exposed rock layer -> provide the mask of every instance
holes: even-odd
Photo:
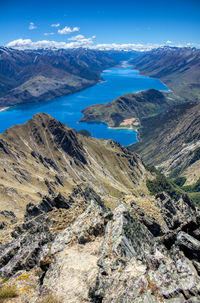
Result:
[[[1,247],[1,276],[16,274],[11,280],[19,279],[18,269],[30,270],[33,266],[42,269],[40,285],[35,292],[34,296],[30,298],[30,302],[38,302],[37,298],[53,293],[54,298],[60,298],[59,302],[67,303],[86,302],[198,302],[200,298],[200,237],[200,214],[187,196],[183,196],[179,201],[173,201],[164,193],[156,197],[156,206],[159,210],[162,219],[159,223],[155,218],[147,216],[133,199],[130,207],[120,202],[118,207],[112,212],[105,207],[100,197],[90,188],[83,189],[79,186],[73,194],[73,199],[80,201],[81,196],[86,209],[65,229],[54,236],[46,229],[48,237],[43,238],[45,226],[39,228],[38,225],[41,219],[46,220],[46,225],[51,226],[51,221],[49,216],[52,211],[44,207],[40,214],[33,215],[28,206],[24,223],[13,236],[15,236],[15,240],[5,246]],[[63,198],[59,196],[56,207],[63,207]],[[37,247],[37,258],[34,254],[36,263],[31,263],[35,247]],[[50,205],[55,205],[55,197],[48,199]],[[27,254],[27,243],[21,239],[29,239],[29,254]],[[36,205],[40,209],[45,200]],[[70,208],[73,207],[73,203],[66,201]],[[11,249],[15,249],[15,255],[11,254]]]

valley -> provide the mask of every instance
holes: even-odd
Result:
[[[39,112],[44,112],[49,114],[58,120],[77,130],[85,129],[91,133],[91,135],[97,138],[112,139],[126,146],[131,144],[137,142],[136,133],[134,130],[125,129],[117,130],[109,128],[106,124],[100,123],[78,123],[82,116],[81,112],[85,106],[88,106],[95,103],[106,102],[123,94],[128,91],[132,92],[153,87],[157,89],[166,89],[159,80],[147,77],[139,76],[137,71],[133,70],[130,66],[124,66],[120,67],[115,67],[107,69],[102,73],[102,78],[106,81],[100,82],[95,85],[76,93],[65,96],[59,98],[55,98],[49,101],[43,101],[18,105],[12,107],[8,110],[0,113],[0,132],[4,131],[8,128],[16,124],[22,124],[31,119],[33,115]]]
[[[35,302],[73,303],[80,302],[117,302],[117,299],[138,302],[152,300],[156,303],[174,300],[184,300],[185,296],[199,298],[198,288],[200,281],[198,273],[199,259],[196,255],[199,250],[199,211],[185,193],[175,199],[164,193],[151,195],[147,185],[150,180],[154,182],[156,175],[145,167],[140,157],[126,148],[111,140],[97,139],[83,136],[47,114],[39,113],[24,125],[14,126],[0,136],[0,157],[1,161],[0,172],[1,179],[0,192],[1,206],[0,213],[1,226],[0,235],[0,273],[1,279],[0,297],[6,296],[16,303]]]
[[[105,56],[100,63],[99,53],[81,52],[79,62],[77,50],[72,52],[78,65],[76,72],[71,70],[74,76],[68,75],[70,80],[86,67],[84,80],[99,83],[82,91],[59,98],[46,102],[41,95],[30,104],[19,95],[20,102],[25,103],[12,106],[16,100],[14,85],[7,93],[10,97],[11,103],[2,105],[1,122],[4,128],[0,137],[0,274],[0,301],[7,296],[9,303],[68,303],[151,302],[155,303],[190,302],[198,302],[200,285],[200,217],[198,207],[200,195],[199,175],[200,171],[199,104],[192,89],[192,99],[182,100],[182,93],[190,84],[186,83],[180,94],[169,86],[170,92],[159,80],[140,75],[130,66],[115,66],[119,53],[115,53],[115,59],[101,52],[100,57]],[[21,84],[23,93],[27,86],[32,94],[35,83],[35,77],[33,82],[28,80]],[[44,80],[39,76],[38,80],[49,92],[49,77],[51,73]],[[148,55],[145,53],[131,62],[139,62]],[[136,141],[136,129],[139,141],[127,147],[123,146]],[[63,68],[59,56],[57,69]],[[54,86],[48,98],[55,94]],[[88,73],[90,68],[93,72],[89,80]],[[59,89],[58,95],[67,93]],[[68,56],[64,50],[60,56]],[[55,63],[54,58],[49,71]],[[5,94],[0,100],[6,100]],[[105,124],[96,124],[101,121]]]

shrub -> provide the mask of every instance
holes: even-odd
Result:
[[[38,303],[62,303],[62,301],[60,297],[59,299],[56,295],[50,294],[46,296],[38,301]]]
[[[200,192],[194,192],[192,193],[188,193],[190,199],[200,208]]]
[[[178,177],[173,180],[173,181],[177,186],[182,187],[185,183],[187,179],[185,178],[187,177]]]
[[[183,190],[182,190],[170,180],[165,177],[164,175],[160,174],[158,174],[154,180],[147,180],[146,184],[149,190],[152,195],[155,195],[162,192],[166,192],[170,197],[176,200],[178,200],[184,192]]]
[[[0,302],[1,302],[6,299],[11,298],[17,297],[18,295],[17,289],[16,286],[11,286],[5,287],[5,286],[1,288],[0,289]]]
[[[187,192],[191,192],[189,193],[196,192],[200,192],[200,178],[199,178],[196,183],[191,185],[185,186],[182,188]]]

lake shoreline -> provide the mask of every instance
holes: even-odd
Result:
[[[111,128],[103,122],[99,123],[95,121],[92,123],[85,122],[78,123],[81,119],[83,117],[81,111],[90,105],[102,103],[107,103],[126,93],[133,93],[140,90],[145,90],[152,87],[159,90],[166,89],[159,80],[148,77],[142,77],[138,76],[138,71],[132,70],[131,65],[127,67],[112,67],[102,72],[101,77],[95,84],[68,95],[56,97],[51,100],[23,104],[12,106],[8,110],[2,107],[3,111],[0,112],[0,131],[1,133],[10,127],[17,124],[23,124],[29,120],[35,114],[41,112],[47,113],[65,125],[78,131],[84,129],[90,132],[93,137],[107,140],[111,139],[118,142],[124,146],[128,146],[134,143],[138,142],[137,135],[137,129],[128,127]]]
[[[11,107],[0,107],[0,112],[2,112],[7,110]]]

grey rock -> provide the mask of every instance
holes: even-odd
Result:
[[[177,238],[177,245],[181,248],[179,249],[183,250],[187,257],[188,256],[189,258],[193,258],[199,260],[200,260],[200,241],[199,241],[186,233],[182,231],[178,233]]]
[[[0,223],[0,230],[5,229],[8,225],[8,223],[3,221],[3,222]]]
[[[0,275],[4,277],[10,276],[20,269],[28,270],[32,268],[39,263],[40,259],[41,251],[44,245],[51,242],[53,240],[53,236],[50,232],[48,227],[47,222],[45,217],[44,217],[37,221],[28,222],[22,226],[20,232],[16,233],[16,239],[9,243],[4,246],[0,247]]]
[[[66,209],[70,208],[70,207],[73,202],[73,200],[72,199],[66,200],[59,192],[56,196],[52,196],[50,197],[46,196],[36,205],[35,205],[31,203],[27,204],[26,209],[25,218],[29,218],[41,215],[43,213],[48,213],[48,212],[53,210],[53,208],[57,208],[57,209],[61,208]]]
[[[9,217],[16,218],[15,214],[13,213],[15,212],[5,210],[3,211],[1,211],[0,214],[5,216],[7,218],[11,218]]]
[[[67,228],[57,235],[53,243],[52,242],[51,253],[53,255],[62,250],[65,246],[71,242],[76,242],[80,244],[84,244],[93,240],[95,237],[103,235],[105,230],[105,226],[108,219],[111,215],[110,211],[105,207],[100,198],[92,189],[86,188],[84,192],[81,192],[88,204],[88,206],[84,212],[74,221],[71,226]]]
[[[197,219],[193,208],[188,201],[186,203],[183,198],[176,202],[170,199],[163,193],[158,199],[158,206],[160,207],[164,222],[168,223],[168,229],[162,229],[163,235],[159,236],[152,232],[152,223],[154,220],[148,217],[132,204],[132,210],[123,204],[116,208],[113,214],[113,218],[107,223],[104,241],[102,245],[101,256],[98,262],[99,270],[96,280],[96,285],[88,291],[92,302],[101,302],[105,303],[114,302],[185,302],[194,298],[200,302],[199,289],[200,278],[198,274],[200,266],[197,259],[192,263],[188,258],[193,259],[198,257],[200,242],[182,230],[186,229],[191,233],[197,228]],[[179,224],[174,224],[176,217],[180,212]],[[170,210],[171,222],[166,219]],[[135,208],[137,216],[132,213]],[[187,248],[189,254],[185,253]]]

